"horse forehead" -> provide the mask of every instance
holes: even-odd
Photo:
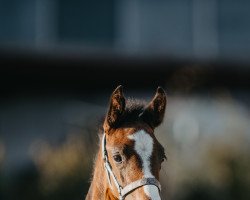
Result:
[[[138,145],[143,146],[147,146],[147,145],[152,143],[153,142],[152,131],[142,128],[136,128],[130,127],[132,128],[126,128],[116,129],[114,133],[115,134],[111,134],[112,137],[109,137],[110,144],[117,145],[125,145],[125,144],[129,146],[133,145],[135,143]]]
[[[148,133],[144,130],[139,130],[135,132],[134,133],[127,136],[130,140],[134,140],[135,142],[135,149],[141,153],[143,152],[147,154],[151,154],[152,153],[153,145],[153,139],[149,133]]]
[[[131,135],[127,136],[130,140],[134,140],[135,143],[134,148],[136,152],[139,156],[142,164],[142,168],[143,176],[146,177],[154,177],[152,173],[151,164],[151,159],[150,159],[153,153],[153,147],[154,143],[153,139],[150,134],[143,130],[140,130]]]

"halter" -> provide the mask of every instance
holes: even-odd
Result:
[[[124,200],[127,195],[138,188],[139,188],[145,185],[153,185],[157,187],[160,192],[161,190],[161,186],[159,182],[156,178],[143,178],[133,182],[129,184],[124,187],[121,186],[118,181],[112,170],[112,168],[108,159],[108,156],[106,148],[106,135],[104,132],[102,140],[102,157],[104,161],[104,166],[107,176],[109,184],[111,188],[112,189],[110,177],[111,176],[118,191],[119,195],[119,200]]]

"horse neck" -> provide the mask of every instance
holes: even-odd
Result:
[[[108,186],[109,186],[109,182],[108,184],[106,173],[104,169],[104,165],[102,157],[102,152],[100,147],[97,155],[96,160],[94,167],[94,170],[93,177],[86,199],[87,200],[106,199],[114,200],[117,198],[114,198]]]

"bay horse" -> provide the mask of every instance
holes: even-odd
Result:
[[[122,86],[118,86],[112,93],[110,100],[109,108],[103,124],[103,133],[100,140],[100,147],[96,158],[92,181],[87,195],[85,200],[129,200],[133,199],[144,200],[161,200],[160,194],[161,186],[159,182],[159,173],[161,168],[161,164],[166,158],[163,146],[159,143],[154,134],[154,129],[161,124],[163,120],[166,106],[166,94],[162,88],[158,87],[155,95],[148,105],[137,100],[125,99],[123,92]]]

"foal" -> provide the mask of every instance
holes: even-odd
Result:
[[[160,193],[161,187],[159,181],[159,172],[161,168],[161,164],[166,157],[163,148],[154,135],[154,130],[162,121],[164,116],[166,104],[166,96],[164,90],[159,86],[154,97],[148,105],[146,105],[140,102],[131,100],[125,100],[122,90],[122,86],[118,86],[111,95],[110,104],[103,126],[104,131],[95,164],[92,182],[87,195],[86,200],[130,200],[134,199],[143,200],[161,200]]]

